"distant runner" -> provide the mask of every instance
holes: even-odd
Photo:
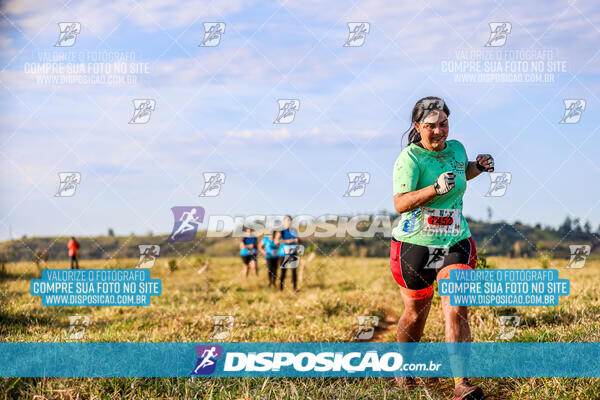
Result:
[[[278,246],[275,242],[275,231],[272,231],[268,236],[266,235],[264,236],[259,244],[259,251],[266,259],[268,271],[269,287],[276,287],[277,274],[279,254],[278,253]]]
[[[443,100],[437,97],[427,97],[418,101],[413,109],[408,144],[396,160],[393,173],[394,207],[401,216],[399,224],[393,229],[390,258],[392,274],[399,285],[405,309],[398,323],[397,342],[418,342],[422,335],[431,304],[434,281],[448,277],[451,269],[475,269],[477,259],[476,248],[463,213],[463,195],[467,187],[466,182],[485,171],[492,172],[494,168],[494,159],[488,154],[477,156],[476,161],[469,161],[464,147],[458,140],[447,140],[449,131],[448,118],[450,110]],[[443,296],[441,303],[445,321],[445,342],[471,342],[471,335],[468,320],[467,307],[450,306],[449,296]],[[465,378],[456,377],[453,395],[456,400],[485,398],[482,389],[472,384]],[[407,387],[415,386],[414,378],[398,379]]]
[[[70,268],[73,269],[79,269],[79,255],[80,245],[78,241],[73,237],[71,237],[67,244],[69,257],[70,257]]]
[[[297,246],[299,242],[296,229],[290,227],[291,223],[291,216],[285,216],[283,220],[283,230],[277,232],[275,236],[275,242],[279,247],[278,253],[279,257],[279,264],[281,269],[280,282],[280,290],[283,290],[284,286],[285,277],[287,269],[291,269],[293,289],[297,292],[297,267],[299,256],[297,253]]]
[[[244,281],[247,278],[249,269],[253,271],[256,277],[258,274],[256,262],[257,248],[257,238],[255,237],[252,229],[248,227],[244,227],[245,236],[239,241],[240,251],[240,255],[242,259],[244,265],[242,274]]]

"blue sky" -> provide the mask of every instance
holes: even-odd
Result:
[[[450,137],[462,141],[471,159],[481,152],[494,154],[498,171],[512,172],[512,182],[504,197],[483,197],[490,185],[487,175],[470,182],[464,201],[465,215],[487,219],[487,207],[493,208],[493,220],[558,225],[567,214],[600,225],[600,191],[597,186],[600,109],[600,7],[592,1],[531,3],[462,1],[456,2],[326,2],[187,1],[105,2],[86,0],[68,3],[10,0],[2,4],[1,72],[0,239],[8,239],[9,225],[13,236],[104,234],[110,226],[117,234],[170,232],[172,224],[171,206],[202,205],[209,214],[344,214],[392,210],[392,166],[403,145],[400,138],[409,125],[409,114],[416,100],[429,94],[443,97],[451,109]],[[554,61],[565,62],[566,72],[552,73],[553,83],[456,82],[456,74],[443,71],[442,62],[457,61],[457,50],[468,49],[486,54],[522,49],[550,51]],[[38,81],[42,74],[28,73],[27,67],[40,62],[40,53],[81,55],[86,63],[94,51],[133,54],[136,62],[147,63],[150,73],[136,75],[136,83],[117,86],[101,84],[49,84]],[[227,179],[218,198],[200,198],[204,171],[225,171]],[[82,181],[74,197],[56,198],[59,171],[81,171]],[[368,171],[372,177],[363,197],[343,198],[348,183],[347,172]],[[155,98],[156,108],[147,124],[129,124],[135,98]],[[293,123],[276,125],[277,99],[300,99],[300,108]],[[586,99],[586,108],[577,124],[558,124],[564,113],[563,99]],[[81,31],[72,47],[54,47],[59,35],[58,22],[81,22]],[[348,36],[348,22],[368,22],[371,28],[362,47],[342,47]],[[203,22],[224,22],[227,28],[217,47],[198,47],[204,36]],[[513,26],[503,47],[485,48],[493,21],[508,22]]]

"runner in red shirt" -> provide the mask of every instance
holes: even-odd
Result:
[[[75,269],[79,269],[79,261],[78,263],[80,245],[78,241],[73,237],[71,237],[69,241],[67,246],[68,248],[68,252],[70,259],[70,265],[71,269]],[[75,268],[74,267],[75,264]]]

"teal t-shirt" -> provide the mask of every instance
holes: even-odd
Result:
[[[402,213],[398,224],[391,233],[396,240],[424,246],[449,247],[462,240],[471,236],[469,228],[462,212],[463,204],[462,198],[466,189],[466,169],[468,165],[468,158],[464,147],[458,140],[447,140],[445,150],[437,152],[427,150],[415,144],[411,144],[402,151],[395,163],[393,174],[393,190],[394,194],[410,192],[432,185],[442,173],[450,171],[454,172],[456,176],[455,181],[456,186],[450,192],[436,197],[424,205],[417,209]]]
[[[278,250],[278,245],[272,240],[268,236],[267,238],[266,236],[262,238],[262,242],[264,246],[264,249],[266,253],[266,258],[275,258],[279,257]]]

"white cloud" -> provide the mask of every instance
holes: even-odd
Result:
[[[244,0],[234,0],[219,2],[214,2],[209,5],[191,0],[174,2],[166,0],[143,0],[130,2],[93,0],[73,1],[69,2],[67,6],[63,7],[62,2],[26,0],[9,0],[4,3],[2,11],[14,23],[28,35],[34,34],[50,21],[70,21],[75,20],[82,23],[84,29],[88,28],[98,35],[106,34],[125,19],[131,23],[142,27],[150,31],[159,31],[163,29],[183,28],[193,23],[200,17],[206,17],[217,18],[241,11],[248,5],[252,3]]]
[[[275,139],[276,140],[283,140],[291,138],[291,135],[288,129],[284,128],[268,130],[249,129],[235,130],[229,130],[225,135],[230,138],[241,139],[251,139],[256,142],[262,143],[266,143],[271,142]]]

